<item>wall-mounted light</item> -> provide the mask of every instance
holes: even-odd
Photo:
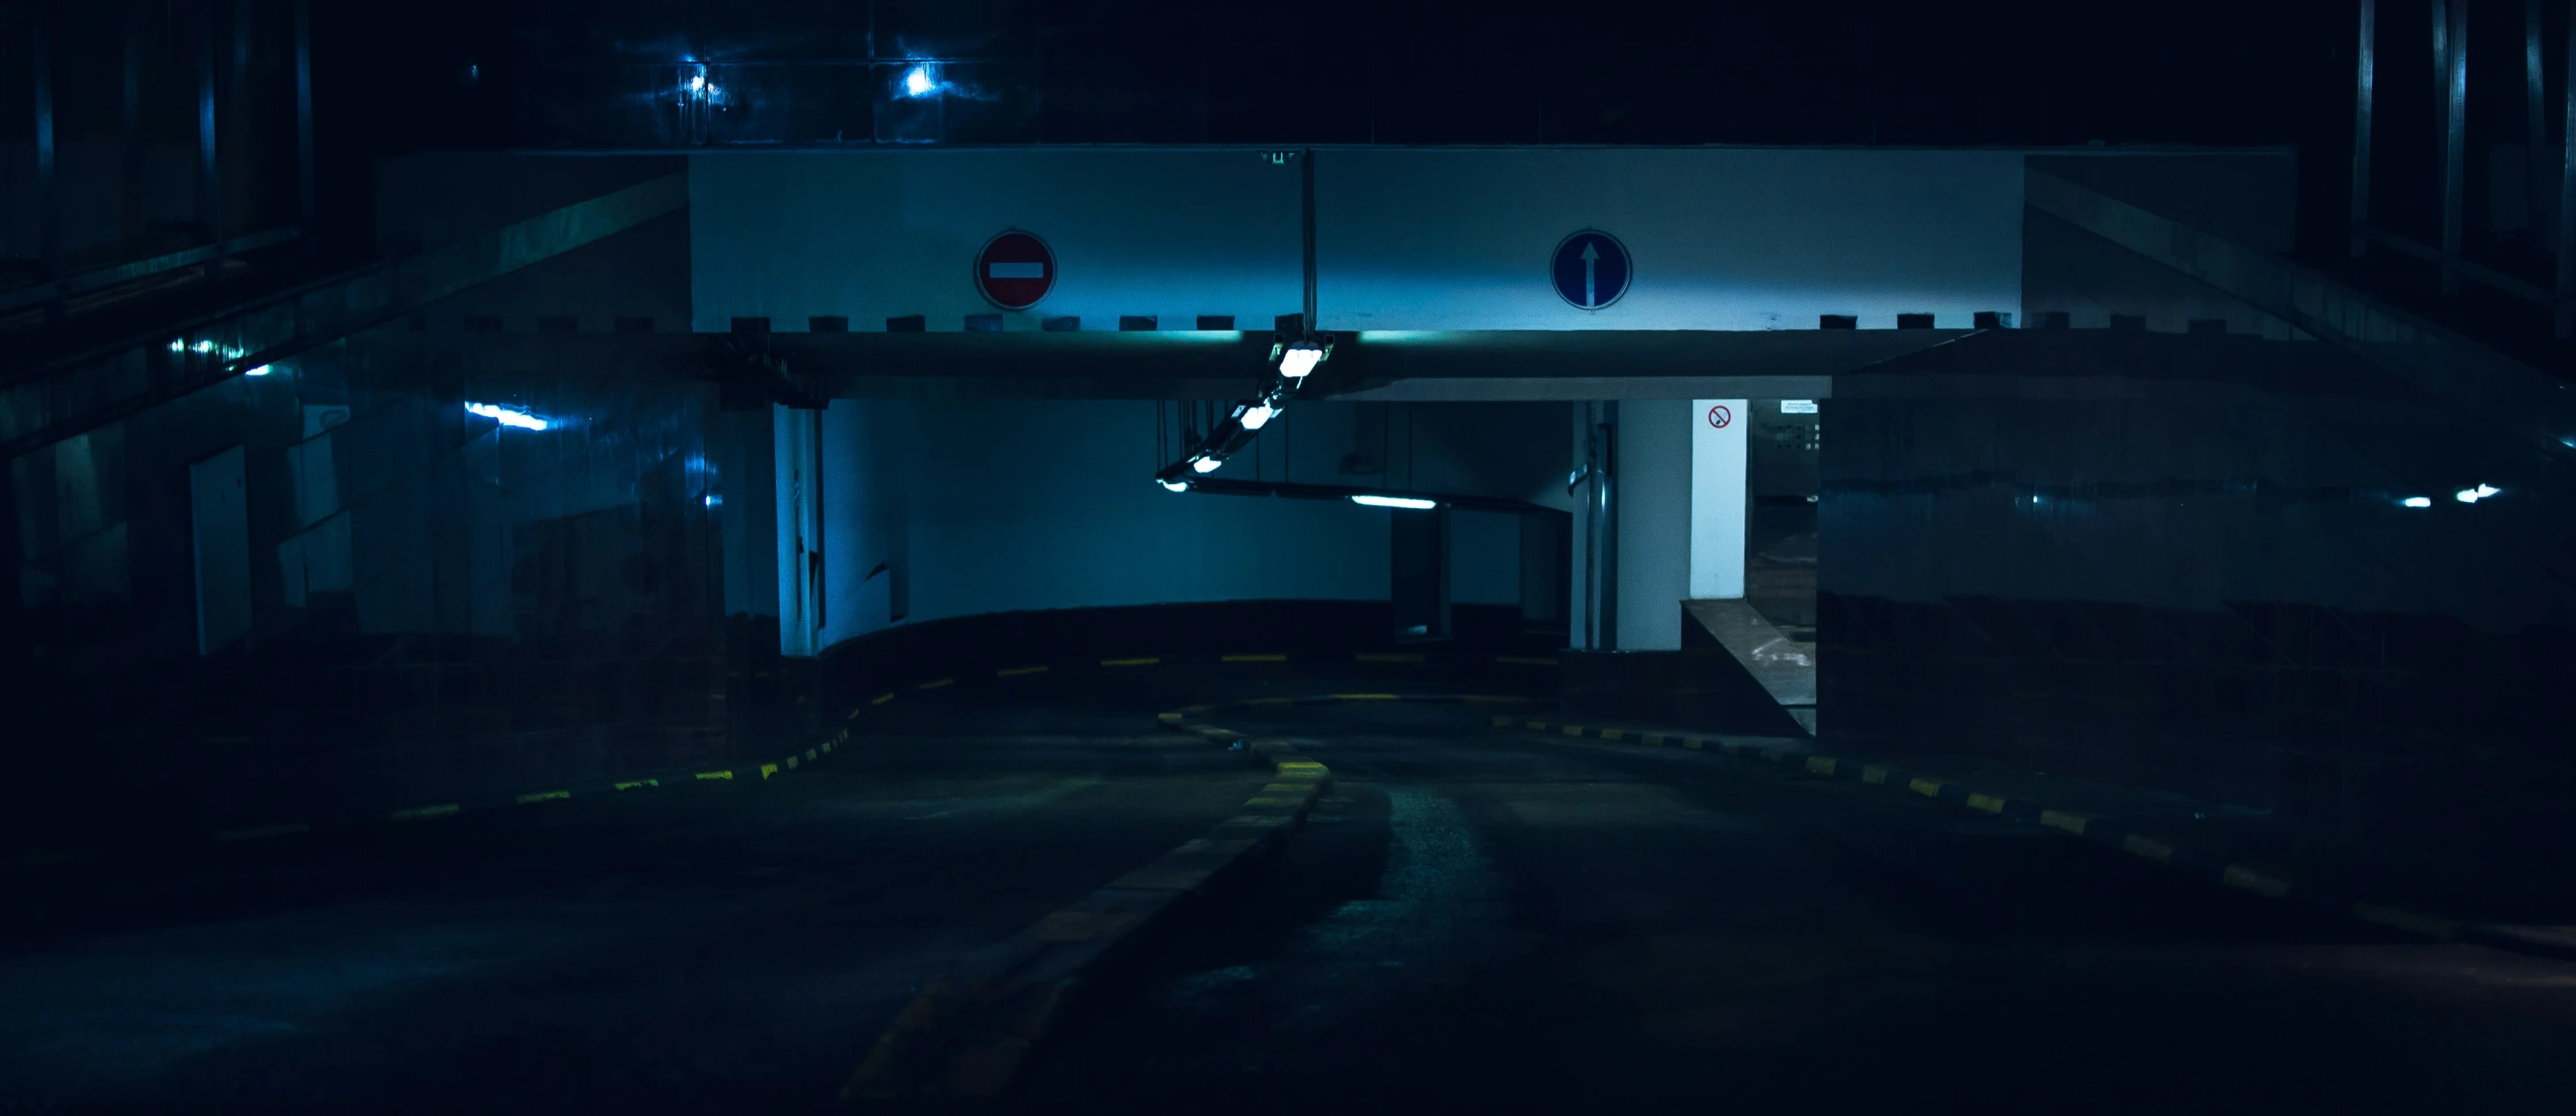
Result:
[[[2473,488],[2462,489],[2455,493],[2455,500],[2465,504],[2473,504],[2481,500],[2500,494],[2500,490],[2481,482]]]
[[[467,413],[497,421],[501,426],[540,431],[548,429],[552,424],[547,420],[528,413],[485,403],[468,402],[464,404]]]
[[[1357,494],[1349,497],[1351,502],[1365,506],[1412,510],[1431,510],[1438,507],[1438,501],[1430,499],[1369,494]]]
[[[2413,509],[2423,509],[2431,507],[2433,502],[2428,496],[2411,496],[2398,501],[2402,507]]]

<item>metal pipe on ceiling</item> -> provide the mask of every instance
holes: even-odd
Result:
[[[2462,286],[2460,273],[2451,261],[2462,253],[2468,48],[2467,35],[2468,2],[2462,0],[2448,4],[2449,18],[2445,64],[2443,133],[2441,245],[2444,256],[2440,276],[2440,290],[2444,295],[2457,294]]]
[[[2358,0],[2359,21],[2356,69],[2353,152],[2349,226],[2350,230],[2349,251],[2357,259],[2365,253],[2367,242],[2363,229],[2369,218],[2371,153],[2375,46],[2376,0]]]

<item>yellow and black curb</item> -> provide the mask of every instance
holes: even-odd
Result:
[[[843,1103],[859,1105],[922,1096],[993,1097],[1008,1089],[1036,1045],[1079,990],[1084,975],[1162,912],[1241,866],[1273,851],[1301,826],[1315,802],[1331,784],[1331,771],[1282,742],[1251,740],[1232,730],[1191,720],[1185,713],[1164,713],[1157,720],[1166,727],[1245,751],[1251,760],[1271,766],[1275,775],[1234,816],[969,959],[961,968],[926,986],[880,1037],[840,1091]]]
[[[2541,956],[2576,959],[2576,939],[2515,926],[2433,916],[2385,905],[2354,900],[2221,857],[2177,846],[2115,820],[2054,808],[2036,801],[1980,791],[1962,782],[1880,763],[1816,754],[1802,747],[1788,748],[1723,739],[1713,734],[1567,724],[1495,715],[1491,727],[1563,738],[1587,738],[1646,747],[1668,746],[1766,761],[1822,776],[1899,789],[1983,813],[2043,826],[2148,860],[2201,881],[2351,917],[2384,927],[2441,940],[2466,942]]]
[[[1454,656],[1407,652],[1357,652],[1315,653],[1249,652],[1140,655],[996,668],[986,677],[977,672],[954,672],[901,685],[854,702],[845,715],[843,727],[773,761],[728,766],[663,769],[606,780],[568,783],[480,797],[461,796],[455,801],[422,803],[365,815],[230,826],[207,834],[215,842],[257,841],[378,824],[416,823],[505,808],[679,786],[760,782],[811,765],[852,742],[849,725],[870,709],[892,704],[903,692],[947,689],[969,679],[997,682],[1078,670],[1221,664],[1487,664],[1553,668],[1559,664],[1555,657],[1502,655]],[[0,869],[34,868],[86,860],[110,851],[99,847],[31,851],[0,857]]]

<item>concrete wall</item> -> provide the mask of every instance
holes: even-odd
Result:
[[[2305,338],[2286,322],[2044,213],[2023,211],[2022,323],[2035,324],[2047,312],[2065,312],[2074,328],[2102,328],[2115,316],[2142,319],[2144,329],[2182,333],[2195,321],[2224,321],[2226,331],[2280,340]],[[2027,161],[2030,170],[2064,179],[2261,252],[2287,253],[2295,246],[2296,158],[2289,150],[2191,153],[2115,152],[2092,155],[2033,155]]]
[[[1942,325],[1965,326],[1976,310],[2008,309],[2019,303],[2020,155],[2006,152],[1724,149],[1359,149],[1322,151],[1317,158],[1319,298],[1323,323],[1332,329],[1812,329],[1821,313],[1859,314],[1865,327],[1891,328],[1898,312],[1932,312]],[[1560,300],[1546,279],[1550,254],[1565,236],[1588,227],[1613,233],[1634,256],[1635,279],[1618,303],[1590,312]]]
[[[2576,516],[2565,466],[2523,450],[2461,414],[2321,344],[2079,331],[1991,334],[1836,384],[1822,456],[1819,706],[1828,737],[1878,747],[1997,755],[2046,770],[2161,787],[2393,843],[2439,848],[2576,879],[2576,858],[2560,840],[2576,790],[2576,715],[2564,680],[2576,665]],[[2452,493],[2480,482],[2505,494],[2469,505]]]
[[[944,401],[838,400],[823,416],[823,506],[828,615],[821,641],[826,647],[888,626],[994,612],[1273,599],[1386,600],[1389,592],[1390,517],[1409,513],[1324,501],[1168,493],[1149,481],[1157,458],[1155,403],[1139,401]],[[1558,404],[1299,404],[1218,475],[1520,498],[1554,480],[1562,501],[1560,446],[1552,420],[1534,444],[1516,437],[1536,414],[1546,421]],[[1515,605],[1520,601],[1518,516],[1454,512],[1450,575],[1455,603]]]
[[[441,366],[421,359],[399,327],[275,365],[8,463],[18,551],[14,577],[26,624],[9,650],[33,663],[9,682],[47,696],[24,743],[82,739],[82,749],[24,746],[9,757],[45,795],[9,804],[7,826],[148,827],[309,821],[724,756],[727,732],[716,546],[701,385],[574,366],[534,372]],[[250,630],[200,655],[189,485],[191,466],[237,446],[243,462]],[[466,401],[502,400],[550,419],[547,431],[509,430],[465,412]],[[81,777],[39,777],[65,764]]]
[[[1819,313],[1859,313],[1865,326],[1890,327],[1897,312],[1933,312],[1945,326],[2020,303],[2021,156],[2007,152],[1744,149],[1351,149],[1315,153],[1320,307],[1329,329],[1813,329]],[[1020,149],[712,153],[690,156],[695,329],[725,330],[733,317],[768,317],[777,330],[802,330],[812,315],[848,315],[854,329],[880,329],[886,317],[924,313],[932,330],[961,330],[964,315],[992,312],[971,283],[971,260],[987,238],[1012,227],[1040,234],[1058,256],[1061,280],[1037,308],[1005,314],[1005,328],[1038,328],[1041,317],[1080,316],[1086,329],[1114,329],[1119,315],[1156,315],[1164,328],[1189,328],[1197,314],[1229,314],[1252,330],[1300,307],[1300,167],[1270,164],[1250,150]],[[1629,294],[1602,311],[1574,309],[1552,292],[1548,256],[1566,235],[1591,226],[1619,235],[1636,259]]]
[[[689,237],[693,208],[498,278],[425,309],[411,326],[432,332],[455,332],[482,318],[505,332],[532,332],[546,319],[569,318],[577,331],[605,332],[616,328],[620,318],[647,318],[658,332],[689,330]],[[427,250],[685,168],[685,161],[671,157],[568,157],[482,152],[411,154],[382,161],[377,172],[377,233],[380,246],[389,253]]]
[[[690,157],[695,330],[724,331],[734,316],[769,317],[778,330],[803,330],[812,315],[846,315],[856,330],[882,330],[885,317],[926,314],[934,331],[957,331],[965,315],[995,312],[972,285],[973,258],[987,240],[1009,228],[1035,233],[1050,245],[1060,269],[1057,285],[1035,309],[1005,314],[1007,329],[1037,329],[1041,317],[1078,315],[1090,329],[1115,329],[1120,315],[1158,315],[1164,328],[1187,329],[1200,314],[1235,314],[1247,328],[1268,328],[1274,315],[1298,312],[1301,302],[1299,172],[1259,161],[1251,151],[1078,149],[913,151],[716,153]]]
[[[868,572],[882,562],[898,575],[909,623],[990,612],[1253,599],[1384,600],[1388,586],[1389,512],[1338,502],[1173,494],[1153,484],[1155,404],[1131,401],[940,401],[840,400],[825,415],[825,539],[831,600],[858,600]],[[825,645],[867,633],[867,617],[835,606],[825,627]]]

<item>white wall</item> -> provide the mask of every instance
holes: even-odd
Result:
[[[1509,513],[1452,510],[1450,527],[1451,599],[1453,604],[1520,605],[1520,514]]]
[[[1756,149],[1349,149],[1316,153],[1320,314],[1329,329],[1814,329],[1819,313],[1858,313],[1865,327],[1890,328],[1898,312],[1932,311],[1941,325],[1966,325],[1972,311],[2018,309],[2023,160],[2019,152]],[[923,313],[934,331],[961,330],[963,315],[992,312],[971,285],[971,257],[990,236],[1014,226],[1042,235],[1059,257],[1059,286],[1035,309],[1006,316],[1006,328],[1035,328],[1043,316],[1080,315],[1085,329],[1114,329],[1118,315],[1156,314],[1165,328],[1189,328],[1197,314],[1230,314],[1251,330],[1301,306],[1299,167],[1270,165],[1249,150],[1088,149],[717,152],[690,156],[694,328],[722,331],[734,316],[768,316],[777,330],[803,330],[810,315],[849,315],[854,330],[881,330],[884,317]],[[1563,304],[1548,282],[1548,256],[1565,235],[1587,226],[1615,233],[1634,255],[1635,279],[1619,303],[1589,313]]]
[[[1079,315],[1086,330],[1115,330],[1119,315],[1157,315],[1164,329],[1190,329],[1200,314],[1235,314],[1244,328],[1269,330],[1274,315],[1297,313],[1303,300],[1298,169],[1270,166],[1246,150],[1038,149],[1006,150],[917,149],[851,152],[727,152],[691,156],[691,247],[695,330],[723,331],[734,316],[769,317],[778,331],[803,331],[812,315],[847,315],[855,331],[880,331],[886,317],[925,313],[931,331],[958,332],[966,315],[997,312],[973,286],[972,258],[991,237],[1014,226],[1041,236],[1057,257],[1059,278],[1047,298],[1030,310],[1004,314],[1006,329],[1038,329],[1041,317]]]
[[[2022,155],[1999,151],[1709,148],[1703,149],[1362,149],[1324,151],[1317,158],[1321,321],[1331,329],[1813,329],[1821,313],[1858,314],[1864,327],[1891,328],[1898,312],[1933,312],[1939,325],[1966,327],[1973,312],[2019,307]],[[1608,308],[1588,312],[1563,303],[1548,282],[1549,256],[1566,235],[1590,226],[1617,235],[1634,258],[1628,294]]]
[[[824,416],[824,531],[832,602],[822,642],[826,645],[869,631],[864,608],[842,608],[838,602],[864,598],[863,578],[880,561],[893,567],[909,605],[908,623],[997,611],[1250,599],[1387,599],[1389,592],[1389,516],[1397,513],[1338,502],[1174,494],[1154,486],[1154,404],[1149,401],[982,401],[838,400]]]

